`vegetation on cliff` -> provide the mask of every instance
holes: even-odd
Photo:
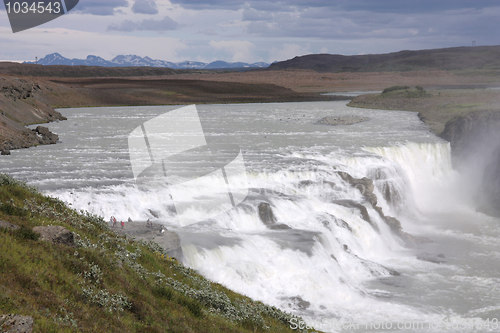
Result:
[[[161,248],[153,243],[138,242],[113,233],[101,218],[72,210],[59,200],[41,195],[35,190],[4,175],[0,176],[0,315],[11,314],[27,315],[34,318],[34,332],[267,332],[289,332],[291,315],[238,294],[207,280],[164,254]],[[62,227],[74,236],[65,238],[64,242],[52,241],[37,231],[48,225]]]

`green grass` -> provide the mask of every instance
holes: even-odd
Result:
[[[423,87],[419,86],[412,87],[406,86],[390,86],[392,87],[385,88],[382,92],[381,96],[384,97],[396,97],[417,98],[430,96],[425,90]]]
[[[0,228],[0,314],[16,314],[33,316],[36,332],[290,332],[291,315],[233,292],[220,285],[211,282],[164,254],[156,244],[133,241],[113,233],[102,219],[84,212],[76,212],[58,200],[41,195],[35,190],[4,175],[0,175],[0,219],[18,225],[20,229],[13,231]],[[31,228],[43,225],[60,225],[75,233],[77,247],[57,245],[40,241]]]

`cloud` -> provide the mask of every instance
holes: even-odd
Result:
[[[167,59],[173,61],[179,61],[186,60],[178,54],[187,48],[186,44],[179,39],[166,36],[137,36],[126,34],[117,39],[115,35],[104,34],[100,32],[88,32],[58,28],[42,29],[30,29],[21,34],[8,33],[10,28],[0,28],[0,46],[3,50],[7,45],[13,50],[8,58],[15,59],[32,60],[36,55],[40,58],[49,53],[58,52],[69,58],[82,58],[90,54],[98,55],[106,59],[110,59],[120,54],[135,54],[141,56],[147,56],[157,59]]]
[[[230,60],[234,62],[243,61],[250,62],[255,60],[252,52],[256,45],[248,41],[238,40],[223,40],[221,41],[212,41],[209,43],[211,47],[217,50],[222,51],[226,54],[230,56]]]
[[[171,3],[177,4],[185,8],[198,9],[231,9],[236,10],[248,7],[260,10],[268,10],[272,9],[276,10],[283,11],[293,8],[305,9],[310,8],[329,8],[344,11],[354,11],[361,10],[375,12],[419,13],[420,12],[427,12],[465,8],[483,8],[497,6],[499,0],[442,0],[438,1],[432,0],[370,0],[311,0],[307,1],[301,0],[279,0],[271,2],[267,0],[170,0]]]
[[[300,10],[273,13],[271,18],[264,20],[260,18],[259,11],[245,9],[241,18],[247,22],[247,32],[256,36],[271,38],[308,38],[328,40],[349,39],[365,40],[370,38],[391,40],[412,38],[416,36],[448,36],[441,42],[444,44],[449,41],[449,37],[481,39],[488,40],[492,43],[498,43],[499,37],[494,37],[499,27],[498,19],[500,12],[500,6],[485,8],[466,8],[451,10],[431,12],[401,13],[375,12],[362,10],[356,11],[337,10],[331,8],[313,7]],[[251,12],[250,16],[244,12]]]
[[[243,21],[268,21],[273,19],[273,13],[268,11],[260,11],[253,8],[247,7],[243,9],[242,17]]]
[[[175,30],[179,26],[178,23],[166,15],[163,19],[157,20],[146,19],[141,21],[136,21],[126,20],[118,24],[115,24],[108,27],[108,30],[115,31],[131,32],[132,31],[162,31]]]
[[[273,47],[270,51],[270,59],[278,61],[290,59],[294,57],[308,54],[313,53],[299,44],[292,44],[286,43],[277,47]]]
[[[75,8],[76,11],[89,14],[98,15],[112,15],[115,13],[115,9],[121,7],[128,7],[128,3],[127,0],[108,0],[104,1],[100,0],[81,0]]]
[[[135,1],[132,7],[132,11],[135,13],[142,14],[158,14],[158,9],[155,1],[153,0],[135,0]]]

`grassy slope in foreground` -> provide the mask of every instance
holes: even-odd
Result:
[[[161,248],[155,245],[133,241],[110,231],[105,222],[100,218],[72,210],[56,199],[43,196],[32,189],[4,175],[0,175],[0,219],[22,227],[14,231],[0,228],[0,314],[16,314],[33,316],[35,323],[34,332],[233,332],[289,332],[290,315],[235,293],[217,284],[211,282],[163,254]],[[38,239],[32,228],[46,225],[63,226],[75,234],[75,247],[49,243]]]
[[[354,107],[377,109],[414,111],[419,112],[421,118],[437,136],[441,134],[447,122],[456,117],[465,115],[470,112],[487,110],[500,112],[500,90],[494,89],[442,89],[420,90],[414,87],[391,87],[386,89],[384,93],[363,95],[354,98],[348,105]]]

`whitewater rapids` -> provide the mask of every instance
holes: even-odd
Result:
[[[1,160],[2,170],[39,188],[46,193],[60,198],[78,209],[84,209],[107,218],[112,215],[124,220],[129,217],[137,221],[156,220],[179,234],[182,244],[183,262],[210,279],[248,296],[299,315],[316,328],[331,332],[352,331],[378,331],[376,323],[425,323],[421,331],[440,332],[448,324],[463,325],[465,331],[488,332],[493,326],[478,331],[476,326],[500,317],[500,296],[498,272],[500,253],[497,243],[500,232],[499,221],[476,212],[474,199],[452,166],[449,144],[431,134],[414,113],[355,109],[346,107],[344,102],[208,105],[198,107],[208,142],[237,144],[243,153],[247,172],[241,179],[233,179],[233,184],[249,190],[247,199],[235,208],[207,219],[207,211],[193,209],[183,213],[200,222],[184,227],[177,224],[167,188],[145,188],[136,186],[128,159],[127,136],[135,127],[175,107],[88,108],[60,110],[69,120],[48,126],[61,137],[61,144],[13,152],[10,158]],[[317,125],[317,119],[332,116],[359,116],[367,121],[348,126]],[[186,198],[195,195],[201,188],[185,186]],[[388,222],[389,217],[401,224],[401,233]],[[274,217],[272,222],[262,220],[263,209]],[[208,177],[202,186],[209,189],[215,185]]]

